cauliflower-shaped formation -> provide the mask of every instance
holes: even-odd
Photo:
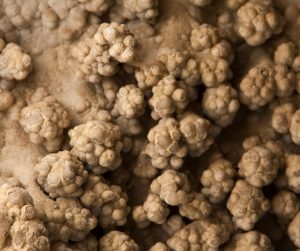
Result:
[[[222,158],[220,158],[215,160],[211,163],[207,169],[205,169],[201,176],[200,181],[203,187],[201,193],[212,203],[218,203],[222,201],[231,190],[236,182],[233,179],[236,173],[235,169],[233,167],[231,162]]]
[[[185,66],[183,67],[180,75],[180,79],[182,79],[185,84],[190,87],[194,87],[201,84],[200,77],[199,67],[199,63],[196,59],[192,58],[190,58],[187,62]],[[196,93],[195,95],[197,95]]]
[[[296,195],[293,193],[289,191],[285,190],[281,190],[276,194],[273,197],[271,201],[271,207],[272,213],[273,213],[279,218],[277,219],[288,221],[290,220],[296,215],[300,208],[300,204],[298,199]]]
[[[232,223],[229,215],[225,212],[221,211],[217,211],[214,215],[208,218],[202,220],[198,220],[194,221],[176,232],[168,239],[167,243],[170,248],[175,251],[188,251],[195,250],[199,251],[212,250],[214,251],[218,250],[218,247],[227,241],[233,231]]]
[[[300,109],[299,109],[295,111],[291,120],[290,127],[290,132],[292,137],[292,141],[296,144],[300,144]]]
[[[37,214],[33,204],[33,200],[27,191],[16,184],[10,183],[4,183],[0,188],[0,217],[1,221],[0,226],[1,231],[0,244],[1,250],[10,237],[10,239],[12,250],[35,250],[50,251],[50,245],[48,237],[48,232],[44,224],[37,218]]]
[[[143,207],[147,214],[148,219],[152,222],[156,223],[157,224],[163,224],[169,214],[169,210],[166,204],[162,201],[158,195],[153,194],[149,194],[146,200],[143,205]]]
[[[134,56],[134,51],[135,41],[133,36],[129,32],[127,28],[124,24],[110,23],[102,23],[99,27],[95,35],[94,34],[94,38],[96,45],[101,46],[108,47],[108,52],[109,56],[121,63],[125,63],[131,61]]]
[[[50,206],[46,205],[45,211],[43,212],[42,219],[45,223],[46,227],[48,230],[50,239],[53,241],[58,241],[67,242],[68,240],[73,241],[80,241],[84,239],[90,232],[93,229],[97,226],[97,220],[95,216],[86,208],[82,207],[81,203],[77,200],[73,198],[67,198],[59,197]]]
[[[217,17],[217,24],[218,26],[222,31],[227,39],[234,44],[238,42],[240,39],[236,33],[234,28],[235,24],[235,12],[229,11],[231,10],[225,10],[227,11],[222,11]],[[235,1],[237,0],[233,0]]]
[[[120,250],[129,251],[138,251],[139,249],[137,244],[129,236],[122,232],[115,230],[116,231],[111,231],[104,235],[99,241],[99,250],[104,251]]]
[[[150,156],[152,161],[152,165],[159,169],[163,169],[169,167],[176,169],[180,168],[183,164],[183,159],[187,153],[187,148],[185,144],[181,141],[182,135],[179,129],[179,124],[177,120],[173,118],[165,118],[161,119],[157,125],[151,128],[147,136],[149,142],[145,150],[146,154]]]
[[[37,220],[31,220],[19,220],[14,222],[11,228],[10,232],[12,247],[16,250],[24,251],[27,250],[31,250],[50,251],[50,245],[48,237],[48,232],[43,223]]]
[[[280,43],[276,48],[274,52],[274,62],[279,65],[285,65],[291,67],[297,55],[297,49],[294,43],[292,42],[282,42],[284,43]]]
[[[95,94],[95,98],[97,99],[97,105],[99,105],[99,109],[102,109],[107,111],[111,111],[113,108],[115,104],[117,98],[117,94],[120,88],[117,82],[112,78],[104,78],[98,83],[91,86],[92,90]],[[85,104],[79,103],[76,108],[78,112],[83,112],[85,111],[87,107]]]
[[[299,80],[300,62],[300,58],[298,50],[296,46],[293,42],[283,42],[278,45],[275,50],[274,55],[274,61],[277,65],[274,68],[279,67],[278,73],[279,80],[282,87],[288,91],[286,97],[287,95],[292,93],[292,91],[296,88],[299,93]]]
[[[157,120],[163,118],[170,117],[174,113],[178,114],[184,111],[186,107],[192,98],[190,94],[187,86],[181,81],[176,81],[175,76],[169,75],[160,80],[157,85],[152,88],[153,96],[149,99],[149,103],[152,109],[151,115],[153,119]]]
[[[262,1],[256,0],[251,0],[242,5],[237,11],[237,15],[236,26],[235,28],[237,32],[248,44],[252,46],[256,46],[262,44],[274,34],[278,34],[282,32],[284,24],[284,20],[282,16],[273,8],[271,0]]]
[[[169,210],[166,204],[162,201],[158,195],[150,193],[142,206],[145,213],[142,213],[140,207],[139,209],[139,205],[135,210],[136,211],[133,215],[135,216],[134,219],[137,223],[141,225],[142,222],[145,222],[144,215],[145,214],[148,220],[157,224],[163,224],[166,220],[169,214]]]
[[[157,85],[160,80],[167,74],[167,71],[165,67],[162,63],[153,63],[155,64],[145,66],[141,66],[141,67],[136,69],[135,74],[138,83],[138,87],[143,90],[145,90]]]
[[[143,92],[136,85],[130,84],[131,85],[126,85],[120,88],[117,94],[116,103],[115,101],[115,106],[112,112],[113,116],[117,116],[119,115],[123,116],[128,119],[135,118],[141,116],[144,112],[145,107],[144,96]]]
[[[280,161],[274,153],[265,146],[261,145],[262,146],[256,146],[246,151],[243,155],[238,165],[239,170],[238,174],[242,177],[250,184],[256,187],[260,188],[264,186],[268,185],[276,178],[278,170],[280,165]]]
[[[10,43],[5,46],[5,48],[1,51],[0,56],[0,77],[10,80],[16,79],[17,80],[21,80],[26,78],[31,71],[32,69],[32,60],[30,56],[18,45],[14,43]]]
[[[148,218],[147,213],[144,208],[143,205],[139,205],[139,206],[134,207],[132,211],[132,217],[134,221],[138,228],[143,229],[147,227],[151,224],[150,220]]]
[[[182,138],[187,145],[189,155],[193,157],[199,157],[213,144],[215,136],[219,133],[219,128],[211,124],[210,121],[205,119],[194,113],[186,112],[179,117],[179,129],[182,134]]]
[[[185,226],[185,223],[183,219],[180,215],[174,214],[171,216],[170,216],[162,226],[162,228],[167,235],[170,236],[174,234],[177,231]]]
[[[285,65],[281,64],[278,64],[274,66],[274,70],[275,74],[274,73],[275,83],[275,92],[276,96],[281,97],[287,97],[291,95],[295,89],[296,85],[296,74]]]
[[[114,75],[117,71],[117,65],[118,65],[116,61],[111,62],[110,57],[107,51],[104,51],[104,47],[101,51],[101,57],[98,58],[98,62],[94,55],[96,52],[92,53],[93,43],[92,38],[79,41],[77,45],[73,47],[71,51],[72,57],[79,61],[77,62],[80,64],[76,70],[76,77],[92,83],[99,83],[101,79],[99,70],[107,76]],[[105,67],[105,73],[103,69],[103,68]]]
[[[119,126],[120,129],[122,134],[122,145],[123,143],[122,152],[129,153],[135,145],[135,142],[138,136],[140,136],[144,131],[143,125],[142,125],[140,120],[136,118],[130,119],[126,119],[125,117],[121,116],[114,120],[114,123]]]
[[[158,16],[159,12],[158,10],[159,2],[158,0],[116,0],[111,12],[111,17],[113,20],[124,21],[121,19],[133,19],[138,18],[149,22],[153,20]]]
[[[212,206],[210,204],[201,193],[197,193],[193,192],[189,194],[189,202],[185,204],[179,205],[179,211],[180,215],[186,217],[191,220],[196,220],[205,218],[210,214],[212,210]]]
[[[98,241],[95,236],[91,235],[88,235],[84,240],[72,243],[70,243],[56,242],[51,244],[51,250],[54,251],[87,251],[85,250],[92,251],[98,251]]]
[[[72,50],[72,56],[77,59],[80,65],[79,68],[78,77],[87,81],[94,83],[99,82],[101,76],[111,76],[116,73],[117,69],[119,63],[126,63],[132,60],[134,56],[135,39],[129,32],[127,28],[124,24],[110,23],[101,23],[96,32],[92,38],[88,37],[79,42]]]
[[[27,209],[31,209],[27,206],[30,206],[32,209],[33,202],[32,198],[26,190],[22,188],[17,184],[4,183],[0,188],[0,205],[6,208],[9,219],[19,219],[21,215],[21,212],[23,208]],[[26,213],[29,210],[25,210]]]
[[[62,197],[79,197],[83,191],[82,186],[85,182],[88,176],[88,172],[83,165],[78,159],[78,158],[68,151],[63,151],[47,155],[38,162],[34,167],[36,175],[37,182],[49,196],[53,198]]]
[[[98,218],[98,222],[103,228],[107,228],[113,226],[119,226],[124,225],[127,221],[127,216],[129,212],[129,208],[127,205],[127,194],[123,192],[119,186],[113,185],[109,185],[105,180],[98,176],[90,175],[86,183],[85,187],[84,192],[80,198],[81,202],[88,208],[90,209],[93,214]]]
[[[292,220],[288,226],[287,232],[289,237],[293,243],[297,248],[300,248],[300,216],[300,212],[298,212],[294,218]]]
[[[201,80],[206,87],[213,87],[217,86],[230,78],[232,75],[231,71],[229,67],[229,63],[226,59],[216,56],[208,54],[202,57],[199,67],[200,74],[201,76]]]
[[[294,104],[287,102],[289,103],[284,103],[279,105],[273,110],[272,117],[272,126],[275,131],[282,134],[288,133],[290,128],[291,122],[296,109],[294,105]]]
[[[88,163],[88,168],[96,174],[101,174],[109,170],[113,170],[117,168],[121,164],[121,160],[120,153],[123,146],[121,140],[121,132],[119,127],[109,122],[103,121],[88,121],[87,123],[79,125],[70,130],[69,129],[70,143],[72,147],[72,153],[76,156],[82,161]]]
[[[201,52],[200,59],[198,54],[198,58],[202,61],[201,56],[211,54],[213,57],[226,59],[230,64],[233,58],[231,46],[224,38],[225,37],[223,31],[216,27],[205,23],[193,28],[191,33],[190,40],[192,49],[198,52]]]
[[[32,1],[28,2],[28,1],[7,0],[6,0],[3,0],[1,4],[3,5],[3,8],[5,15],[10,21],[14,26],[20,29],[28,28],[31,22],[34,18],[38,8],[38,1]]]
[[[159,51],[158,56],[158,58],[159,62],[163,64],[170,75],[172,75],[176,77],[180,77],[182,70],[186,65],[188,61],[189,57],[189,53],[186,51],[179,50],[172,48],[163,48]]]
[[[51,8],[47,8],[42,12],[41,19],[42,26],[46,29],[51,30],[55,30],[53,29],[57,28],[60,23],[60,18],[59,16],[54,9],[50,7]],[[81,25],[84,26],[85,24],[85,20],[81,18],[80,19],[77,17],[83,17],[81,16],[85,14],[83,11],[81,13],[78,8],[76,12],[74,10],[72,14],[68,16],[71,18],[68,20],[71,20],[75,15],[74,16],[75,12],[78,16],[76,17],[82,22],[79,22],[79,26],[77,23],[77,30]],[[64,38],[68,40],[72,38],[73,35],[71,30],[67,28],[67,25],[63,25],[61,31],[63,31],[66,33],[70,33],[66,36],[62,36],[62,38]],[[55,1],[50,1],[48,2],[52,3]],[[72,27],[72,24],[71,26],[68,27]]]
[[[239,233],[235,234],[225,248],[225,251],[244,251],[255,250],[272,251],[274,250],[271,242],[269,238],[265,235],[257,231],[252,231],[244,233]]]
[[[202,108],[204,113],[207,117],[211,119],[218,125],[222,127],[225,127],[232,123],[236,113],[238,111],[239,107],[238,95],[235,89],[227,85],[219,85],[221,86],[206,89],[203,95],[202,104]]]
[[[209,50],[206,50],[202,53],[207,54],[211,54],[213,57],[222,58],[226,60],[228,64],[231,64],[234,58],[234,55],[231,44],[226,40],[223,39]],[[228,72],[228,78],[232,78],[232,74],[230,70]],[[223,31],[221,32],[223,33]],[[225,35],[221,35],[223,36]]]
[[[243,180],[238,180],[233,188],[229,197],[227,201],[227,207],[233,216],[233,220],[237,227],[241,228],[245,231],[248,231],[252,229],[257,221],[269,210],[270,204],[268,200],[264,197],[263,193],[260,189],[253,186]]]
[[[300,155],[290,154],[286,157],[286,166],[285,173],[287,180],[287,184],[289,189],[296,193],[300,193],[300,165],[299,167],[300,159]]]
[[[175,206],[186,204],[190,201],[188,195],[191,189],[187,176],[185,174],[177,172],[173,170],[167,170],[151,182],[150,188],[152,193],[159,195],[160,199],[167,203],[168,205]]]
[[[167,245],[161,242],[158,242],[152,246],[149,250],[150,251],[170,251],[170,250],[167,246]]]
[[[102,15],[112,6],[113,2],[114,1],[108,0],[78,0],[84,7],[88,12],[94,13],[98,16],[100,16]]]
[[[47,87],[39,87],[35,88],[32,88],[25,90],[25,99],[27,104],[31,104],[45,100],[54,100],[54,97],[50,95],[49,91]]]
[[[45,100],[43,101],[37,102],[29,105],[23,108],[21,112],[21,116],[20,123],[23,128],[28,135],[31,142],[35,144],[41,144],[45,147],[48,152],[54,152],[58,151],[61,145],[63,138],[63,130],[68,127],[69,127],[70,123],[69,115],[62,106],[62,105],[52,99]]]
[[[203,50],[211,48],[220,42],[221,38],[220,31],[218,28],[208,24],[204,23],[204,24],[198,26],[192,30],[190,38],[191,46],[194,50],[199,51],[203,51]]]
[[[13,105],[15,100],[14,97],[10,91],[3,89],[2,90],[0,86],[0,112],[6,111],[7,110]]]
[[[239,91],[240,101],[249,107],[249,109],[254,110],[258,109],[259,107],[263,106],[272,101],[274,97],[275,93],[275,87],[274,70],[270,65],[266,64],[262,64],[254,67],[250,69],[246,75],[244,76],[239,85]]]

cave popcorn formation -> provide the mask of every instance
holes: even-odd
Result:
[[[290,0],[114,0],[1,0],[0,6],[0,251],[197,251],[300,250],[300,98],[300,54],[299,50],[300,2]]]

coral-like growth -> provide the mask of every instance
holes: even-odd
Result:
[[[82,186],[85,182],[88,176],[88,172],[83,165],[77,158],[68,151],[64,151],[56,153],[49,154],[39,161],[34,167],[37,175],[37,182],[49,196],[53,198],[60,197],[79,197],[83,192]]]
[[[210,204],[201,193],[189,193],[188,203],[180,205],[179,208],[179,212],[182,216],[186,217],[191,220],[196,220],[200,219],[205,218],[211,213],[212,209],[212,208]]]
[[[79,42],[73,49],[72,52],[73,57],[77,59],[80,65],[77,73],[79,77],[93,83],[99,82],[101,76],[110,76],[116,73],[118,68],[118,63],[125,63],[131,61],[134,56],[135,39],[130,34],[127,28],[124,24],[110,23],[101,23],[93,37],[88,37]]]
[[[10,80],[16,79],[17,80],[21,80],[26,78],[31,71],[32,69],[32,60],[30,56],[24,52],[24,51],[19,45],[12,43],[10,43],[5,46],[5,48],[1,51],[0,56],[0,77]]]
[[[98,218],[98,222],[103,228],[107,228],[113,226],[120,226],[125,224],[127,220],[127,215],[129,212],[129,208],[127,205],[127,201],[128,199],[126,193],[123,192],[119,186],[114,185],[110,185],[103,179],[97,176],[90,175],[86,183],[83,194],[80,198],[81,202],[88,208],[89,208],[94,215]]]
[[[147,137],[149,141],[145,151],[147,155],[149,155],[152,161],[153,166],[162,169],[169,167],[176,169],[180,168],[183,163],[183,159],[186,155],[188,150],[186,145],[182,141],[182,135],[179,128],[179,124],[177,120],[172,118],[165,118],[160,120],[158,124],[154,127],[150,129]]]
[[[238,251],[259,250],[272,251],[273,247],[269,238],[265,235],[259,232],[255,231],[250,231],[250,232],[235,234],[232,238],[230,242],[226,245],[225,250],[226,251],[235,251],[240,250]]]
[[[208,198],[211,203],[217,203],[225,199],[226,195],[230,192],[234,185],[234,181],[233,179],[236,173],[235,169],[232,166],[231,162],[223,158],[219,158],[212,162],[207,169],[203,172],[201,176],[200,181],[203,187],[201,191],[204,196]]]
[[[271,203],[267,200],[264,196],[261,190],[257,188],[242,180],[238,180],[235,185],[231,192],[230,196],[227,202],[227,207],[230,211],[233,216],[233,220],[236,226],[246,231],[248,231],[252,229],[257,221],[264,215],[269,208]]]
[[[152,181],[151,186],[151,191],[156,194],[160,196],[160,198],[168,204],[172,206],[178,205],[185,204],[189,201],[188,195],[190,191],[190,185],[186,176],[186,175],[177,172],[173,170],[167,170],[161,175]]]
[[[271,209],[274,214],[280,219],[284,221],[288,221],[292,219],[297,213],[299,211],[300,205],[297,196],[293,193],[286,190],[281,190],[272,198],[271,205]]]
[[[61,104],[52,99],[49,99],[34,103],[27,106],[22,110],[20,123],[26,132],[29,136],[31,142],[35,144],[41,144],[45,147],[47,151],[51,152],[55,152],[59,150],[63,139],[63,130],[68,127],[69,127],[70,123],[69,115],[62,106]]]
[[[286,161],[286,168],[285,173],[287,180],[287,184],[290,190],[294,191],[295,193],[299,193],[300,191],[300,175],[299,170],[300,168],[299,163],[300,159],[300,155],[295,155],[291,154],[287,156]]]
[[[273,8],[271,0],[267,0],[262,2],[255,0],[251,0],[242,5],[237,11],[237,18],[236,29],[239,35],[244,38],[247,43],[252,46],[256,46],[264,43],[273,34],[278,34],[283,30],[284,20],[280,14]]]
[[[170,248],[176,251],[185,250],[217,250],[219,246],[228,240],[233,230],[233,227],[231,222],[230,217],[226,212],[221,211],[217,211],[213,216],[203,220],[199,220],[195,221],[181,229],[176,232],[169,238],[167,243]]]
[[[153,96],[150,98],[149,103],[152,109],[153,109],[151,113],[152,118],[156,120],[162,118],[170,117],[174,113],[180,114],[183,110],[184,111],[189,102],[192,100],[191,95],[188,88],[184,82],[179,82],[172,76],[167,76],[160,80],[157,85],[152,88]]]
[[[214,138],[219,132],[219,128],[211,124],[209,120],[207,120],[196,114],[187,112],[180,116],[179,127],[180,132],[182,133],[184,142],[187,144],[189,156],[190,155],[193,157],[201,156],[214,142]]]
[[[239,85],[240,93],[240,98],[241,102],[248,106],[250,110],[255,110],[262,106],[263,106],[270,102],[274,98],[275,92],[274,94],[275,88],[274,72],[273,68],[267,65],[259,65],[250,69],[246,76],[242,80]]]
[[[291,124],[292,118],[295,112],[295,106],[291,103],[285,103],[275,107],[275,108],[272,115],[272,126],[274,129],[276,131],[283,134],[289,132],[289,129]]]
[[[79,125],[69,131],[70,141],[71,146],[73,147],[71,152],[76,156],[82,161],[87,163],[89,168],[95,173],[99,174],[103,173],[107,171],[116,169],[121,164],[121,160],[120,153],[123,146],[121,140],[121,132],[119,127],[109,122],[101,121],[88,121],[87,123]]]
[[[116,102],[114,108],[113,115],[120,115],[125,117],[128,119],[135,118],[133,117],[138,117],[144,113],[144,96],[142,91],[134,85],[127,85],[120,88],[117,94]]]
[[[209,88],[205,91],[202,102],[202,106],[204,114],[207,116],[220,126],[225,127],[230,124],[231,124],[239,107],[238,95],[235,89],[229,86],[225,85],[221,85],[214,88]]]
[[[138,251],[138,247],[137,245],[129,236],[122,232],[116,231],[111,231],[102,237],[99,242],[99,246],[100,250],[104,251],[117,250],[123,250]]]
[[[257,187],[260,187],[268,185],[274,180],[277,175],[277,173],[280,164],[279,160],[273,152],[267,148],[263,146],[255,146],[244,153],[238,165],[239,169],[239,175],[244,178],[250,184]]]

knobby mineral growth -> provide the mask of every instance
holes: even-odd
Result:
[[[0,251],[199,251],[300,250],[300,49],[300,2],[294,0],[41,0],[0,0]]]

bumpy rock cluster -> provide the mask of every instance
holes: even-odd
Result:
[[[299,41],[300,19],[300,1],[268,0],[40,0],[0,0],[0,250],[11,251],[245,251],[300,250],[300,98],[300,45]]]
[[[69,131],[70,141],[71,146],[72,144],[72,153],[76,156],[82,161],[87,163],[89,167],[94,173],[99,174],[103,173],[109,170],[113,170],[117,168],[121,163],[120,153],[122,149],[121,134],[119,127],[109,122],[103,121],[89,121],[85,124],[79,125],[73,129]]]
[[[24,129],[24,130],[29,136],[31,142],[35,144],[41,144],[45,147],[47,151],[52,152],[56,152],[60,148],[62,141],[63,130],[70,126],[70,121],[68,113],[64,110],[63,106],[59,103],[53,100],[46,100],[30,104],[22,109],[21,114],[21,118],[20,123]]]
[[[102,23],[95,32],[93,36],[80,41],[76,47],[74,47],[72,54],[74,58],[78,60],[79,66],[78,77],[93,83],[100,81],[101,77],[99,76],[111,76],[117,72],[119,63],[125,63],[131,61],[134,55],[135,38],[129,33],[127,28],[124,24],[110,23]]]
[[[88,177],[88,173],[82,163],[78,160],[76,156],[67,151],[50,154],[43,158],[40,162],[35,165],[35,169],[37,174],[37,180],[38,184],[42,186],[44,191],[48,193],[50,197],[54,198],[59,197],[77,197],[81,195],[83,191],[82,186]]]
[[[9,43],[2,49],[0,49],[1,54],[0,55],[0,77],[10,80],[16,79],[17,80],[21,80],[27,77],[27,76],[30,72],[32,69],[32,60],[30,56],[18,45],[13,43]]]

